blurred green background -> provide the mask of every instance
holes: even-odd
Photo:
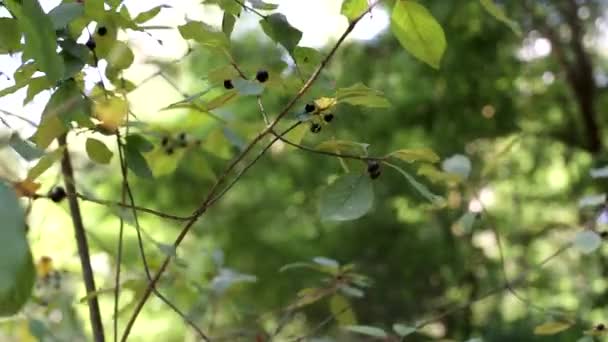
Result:
[[[605,307],[608,300],[606,248],[587,255],[569,249],[542,268],[534,267],[595,220],[599,207],[578,205],[582,197],[606,193],[606,178],[591,178],[590,169],[606,166],[608,57],[608,2],[599,0],[501,1],[509,17],[521,24],[521,37],[485,12],[478,1],[427,1],[423,2],[443,26],[449,46],[438,72],[412,58],[386,30],[370,41],[349,41],[341,48],[316,85],[297,106],[299,112],[307,102],[358,82],[383,92],[392,105],[387,109],[369,109],[344,105],[337,109],[334,120],[318,134],[308,133],[301,142],[309,147],[332,138],[368,143],[373,156],[403,148],[430,147],[444,160],[455,154],[465,154],[472,162],[472,173],[464,183],[450,186],[417,176],[418,180],[446,199],[445,207],[432,207],[400,174],[387,167],[374,183],[375,201],[373,210],[359,220],[336,223],[320,221],[318,200],[322,189],[345,170],[339,160],[277,144],[192,229],[158,288],[211,336],[225,336],[228,341],[263,341],[261,331],[272,333],[285,317],[281,310],[294,302],[300,289],[322,285],[320,273],[304,268],[278,272],[283,265],[322,256],[350,264],[373,281],[363,298],[351,300],[358,323],[391,329],[392,323],[412,324],[473,299],[504,284],[503,269],[511,281],[524,272],[528,277],[515,288],[517,296],[506,290],[445,316],[405,339],[409,341],[446,340],[463,341],[478,337],[486,341],[576,341],[597,324],[606,322]],[[152,123],[145,135],[158,147],[147,157],[158,176],[152,181],[130,178],[137,205],[186,216],[196,207],[228,160],[238,152],[238,145],[251,139],[264,125],[254,97],[235,100],[213,112],[226,121],[225,125],[200,112],[181,110],[137,114]],[[58,309],[31,310],[61,340],[77,340],[88,327],[86,304],[78,302],[83,293],[67,205],[36,201],[30,219],[30,237],[36,257],[51,256],[57,269],[65,269],[62,288],[49,297]],[[235,60],[248,75],[259,69],[269,70],[271,80],[262,100],[271,117],[287,102],[298,85],[284,53],[255,29],[242,34],[232,43]],[[98,287],[112,289],[118,228],[117,211],[83,201],[84,218],[91,242]],[[197,338],[175,313],[156,298],[151,298],[136,324],[131,341],[193,341]],[[190,56],[166,68],[166,74],[188,95],[210,86],[204,76],[229,62],[210,51],[196,47]],[[118,326],[123,326],[145,282],[134,226],[126,225],[122,275],[130,280],[124,287]],[[96,198],[119,200],[120,180],[116,161],[106,169],[94,165],[84,158],[76,163],[79,186]],[[178,222],[141,214],[145,248],[153,268],[158,267],[181,226]],[[284,341],[310,332],[331,315],[327,298],[297,310],[275,340]],[[166,80],[160,78],[130,93],[134,106],[155,96],[168,97]],[[160,145],[163,136],[177,137],[182,132],[203,143],[166,156]],[[342,331],[332,322],[313,332],[318,341],[351,341],[368,339]],[[535,336],[534,328],[544,322],[572,318],[574,325],[558,335]],[[111,331],[112,294],[99,294],[107,332]],[[224,292],[221,267],[254,277],[241,277]],[[476,207],[479,197],[488,211],[475,217],[472,225],[462,223]],[[6,339],[23,337],[20,325],[4,324]],[[351,172],[365,172],[366,165],[359,161],[346,161]],[[493,229],[499,233],[504,253],[503,265]],[[203,100],[224,92],[216,86]],[[69,320],[71,309],[79,313],[79,319]],[[48,312],[61,312],[59,323]]]

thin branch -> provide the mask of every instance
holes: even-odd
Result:
[[[367,11],[350,23],[346,30],[336,43],[327,56],[324,58],[308,80],[289,102],[272,122],[254,138],[250,142],[229,164],[224,171],[218,178],[199,207],[194,212],[191,219],[187,222],[178,235],[173,245],[176,249],[179,246],[192,227],[207,210],[211,202],[215,202],[220,197],[215,197],[216,193],[221,185],[225,182],[228,176],[234,169],[265,136],[271,132],[278,123],[292,108],[297,102],[309,89],[329,62],[337,50],[357,24],[367,12]],[[126,341],[129,335],[130,331],[142,309],[157,283],[171,261],[171,257],[167,256],[149,283],[134,310],[128,322],[123,335],[121,341]],[[380,2],[377,1],[370,6],[371,9]],[[265,152],[271,144],[262,152]],[[273,142],[279,139],[275,138]]]
[[[254,8],[247,5],[242,1],[240,0],[232,0],[234,1],[242,7],[247,10],[257,15],[261,18],[265,20],[266,19],[266,15],[263,14]]]
[[[115,206],[125,208],[133,209],[137,211],[143,212],[160,217],[166,219],[180,221],[185,221],[189,220],[192,216],[181,216],[173,215],[147,208],[138,206],[135,206],[119,202],[97,199],[92,198],[86,195],[77,192],[76,196],[85,201],[108,206]]]
[[[39,127],[38,126],[36,123],[22,116],[2,109],[0,109],[0,112],[4,113],[6,115],[17,118],[18,119],[25,122],[35,128]]]
[[[58,137],[59,145],[65,147],[61,165],[71,215],[74,227],[76,241],[81,263],[82,271],[87,294],[95,293],[96,289],[93,271],[91,265],[89,250],[86,234],[81,215],[75,188],[74,174],[69,153],[67,146],[67,136],[64,134]],[[104,331],[98,301],[96,295],[87,299],[93,337],[96,342],[105,342]]]
[[[119,232],[117,248],[116,265],[115,283],[114,296],[114,306],[113,310],[114,314],[113,319],[113,328],[114,342],[118,342],[118,314],[120,291],[120,278],[122,259],[123,248],[124,226],[124,220],[122,216],[119,216]],[[123,184],[121,191],[121,205],[126,205],[126,188]],[[120,138],[118,134],[116,135],[117,141],[117,147],[121,156],[121,168],[124,168],[122,154],[120,151]]]

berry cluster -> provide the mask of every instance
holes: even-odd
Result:
[[[163,136],[161,139],[161,145],[167,155],[172,155],[175,151],[175,149],[180,148],[185,148],[189,146],[196,145],[201,145],[201,139],[191,139],[185,132],[181,132],[174,137],[168,136]]]
[[[329,123],[334,119],[334,115],[331,113],[325,113],[323,114],[319,113],[315,114],[314,112],[318,109],[314,103],[309,103],[307,104],[306,104],[304,109],[306,113],[312,113],[316,115],[317,117],[321,117],[324,122]],[[313,119],[313,122],[311,123],[310,130],[313,133],[318,133],[321,131],[322,127],[321,123],[316,120]]]
[[[88,41],[85,44],[88,49],[93,50],[97,47],[95,40],[92,38],[94,37],[90,37]],[[100,36],[104,36],[106,35],[108,31],[106,27],[104,26],[100,26],[97,30],[97,34]]]

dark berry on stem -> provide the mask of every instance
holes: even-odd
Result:
[[[224,80],[223,84],[225,89],[233,89],[234,87],[234,85],[233,85],[231,80],[227,79],[229,80]]]
[[[103,26],[102,26],[98,28],[97,33],[101,36],[103,36],[107,34],[107,28]]]
[[[377,161],[373,160],[369,160],[371,161],[368,161],[368,167],[367,169],[369,173],[372,173],[377,171],[380,169],[380,165]]]
[[[310,103],[305,105],[305,111],[306,113],[310,113],[314,111],[315,109],[315,105],[312,103]]]
[[[379,170],[378,170],[374,172],[370,172],[369,174],[371,178],[372,179],[376,179],[381,175],[381,171]]]
[[[96,48],[96,44],[94,40],[91,38],[86,42],[85,46],[91,50],[94,50]]]
[[[186,139],[186,134],[185,132],[181,132],[180,134],[179,132],[178,139],[181,141],[185,141]]]
[[[165,149],[165,151],[167,155],[172,155],[174,151],[173,148],[169,147]]]
[[[55,186],[57,187],[53,187],[49,192],[48,195],[51,200],[56,203],[61,202],[66,196],[67,195],[64,188],[60,186]]]
[[[256,78],[259,82],[263,83],[267,81],[269,77],[269,73],[265,70],[261,70],[256,73]]]
[[[169,141],[169,138],[167,136],[163,136],[161,142],[161,144],[163,147],[168,145]]]
[[[596,330],[602,331],[605,330],[605,325],[601,323],[597,325],[596,326]]]
[[[320,124],[317,123],[313,123],[310,128],[310,131],[313,133],[318,133],[320,132],[322,128]]]
[[[328,123],[332,121],[334,117],[334,115],[332,114],[327,114],[323,117],[326,123],[327,121]]]

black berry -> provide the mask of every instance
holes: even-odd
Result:
[[[107,34],[107,28],[103,26],[102,26],[98,28],[97,33],[101,36],[103,36]]]
[[[608,231],[603,231],[599,233],[600,237],[605,239],[608,238]]]
[[[94,50],[96,48],[96,44],[94,40],[91,38],[86,42],[85,46],[91,50]]]
[[[233,89],[234,87],[234,85],[233,85],[231,80],[227,79],[229,80],[224,80],[223,84],[225,89]]]
[[[320,124],[316,123],[313,123],[310,127],[310,131],[313,133],[318,133],[320,132],[322,128]]]
[[[310,103],[305,105],[305,111],[306,113],[310,113],[314,111],[316,107],[315,107],[314,103]]]
[[[169,147],[165,149],[166,154],[168,155],[172,155],[174,153],[174,149],[170,147]]]
[[[369,174],[369,175],[371,179],[376,179],[381,175],[381,171],[379,170],[377,171]]]
[[[259,82],[263,83],[267,81],[269,77],[269,73],[265,70],[261,70],[256,73],[256,78]]]
[[[161,144],[163,147],[167,146],[169,142],[169,138],[167,136],[163,136],[165,137],[162,137]]]
[[[328,123],[332,121],[334,117],[334,115],[332,114],[327,114],[325,116],[324,114],[323,120],[324,118],[325,122],[329,122]]]
[[[186,147],[187,145],[187,136],[185,132],[181,132],[178,136],[179,144],[180,142],[180,147]]]
[[[371,179],[377,179],[381,174],[381,167],[380,163],[377,162],[379,161],[372,160],[368,161],[368,165],[367,170],[369,175]]]
[[[62,201],[66,196],[67,195],[64,188],[60,186],[55,186],[57,187],[54,187],[49,191],[48,196],[53,202],[57,203]]]
[[[606,328],[604,324],[600,323],[601,324],[596,325],[595,329],[599,331],[602,331],[606,329],[604,328]]]

